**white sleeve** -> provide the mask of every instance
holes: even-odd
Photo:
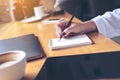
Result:
[[[92,19],[92,21],[94,21],[97,27],[99,32],[110,38],[117,36],[120,36],[120,8],[119,8],[117,9],[116,9],[111,12],[107,12],[103,15],[100,15]]]

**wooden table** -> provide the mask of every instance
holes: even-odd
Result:
[[[24,79],[22,80],[34,80],[38,73],[45,61],[47,57],[62,56],[83,54],[87,54],[99,52],[113,51],[117,51],[120,50],[120,45],[114,42],[108,38],[107,38],[101,34],[97,32],[89,33],[88,36],[93,40],[94,44],[92,45],[83,46],[71,48],[59,50],[55,50],[53,51],[48,48],[48,45],[49,39],[57,37],[57,35],[55,33],[55,24],[44,24],[43,25],[42,20],[50,18],[60,18],[62,17],[66,19],[67,20],[72,16],[67,13],[65,13],[65,14],[57,16],[52,16],[48,17],[36,22],[30,23],[23,23],[19,21],[11,22],[7,24],[4,25],[4,29],[3,27],[0,31],[0,40],[9,38],[19,36],[33,33],[34,34],[38,37],[40,41],[44,51],[45,51],[46,57],[41,59],[35,60],[27,63]],[[76,17],[74,20],[75,21],[79,21]]]

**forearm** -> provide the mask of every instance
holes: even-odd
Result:
[[[97,28],[95,23],[91,20],[84,22],[83,23],[81,27],[80,26],[81,30],[81,34],[87,33],[95,31],[97,31]]]

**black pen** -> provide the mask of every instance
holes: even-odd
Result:
[[[79,7],[76,7],[76,8],[72,16],[63,30],[69,27],[70,27],[71,24],[73,19],[76,15],[79,9]],[[64,35],[60,35],[59,42],[61,40]]]

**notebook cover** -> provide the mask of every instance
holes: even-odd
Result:
[[[2,40],[0,40],[0,53],[13,50],[21,50],[26,52],[27,57],[27,61],[34,60],[32,59],[42,58],[44,56],[44,52],[40,44],[40,42],[36,36],[33,35],[35,34],[27,34],[29,35],[25,35],[11,38]]]

